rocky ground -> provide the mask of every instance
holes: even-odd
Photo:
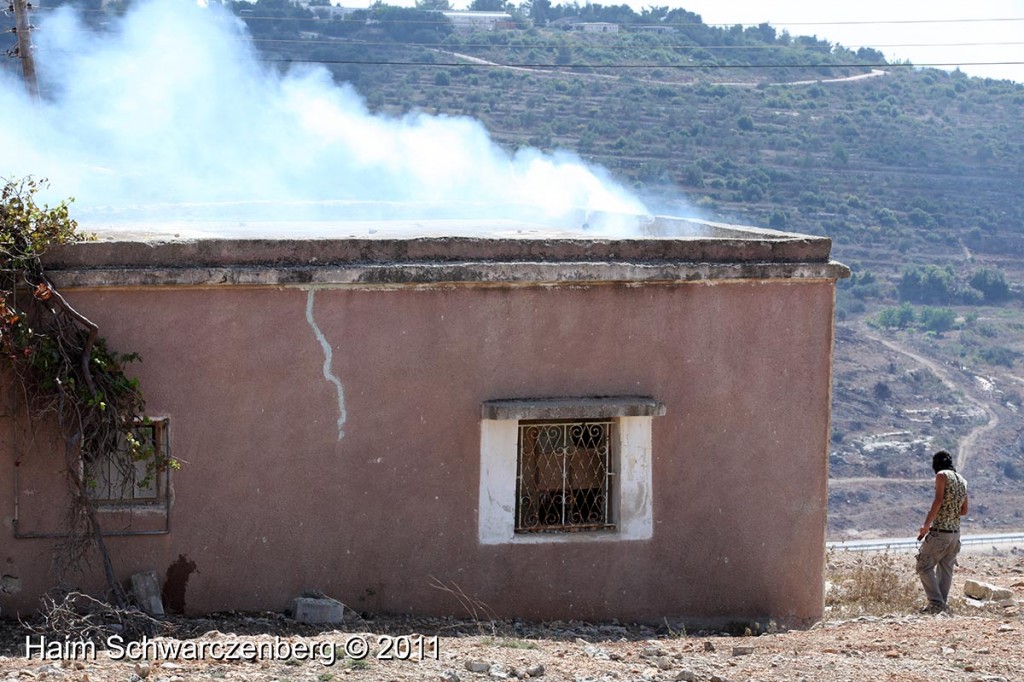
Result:
[[[0,657],[0,680],[138,681],[177,682],[220,679],[258,682],[285,681],[441,680],[470,682],[513,678],[581,681],[659,681],[692,680],[716,682],[841,680],[855,682],[1024,681],[1024,623],[1020,600],[1024,599],[1024,552],[1014,548],[998,553],[963,554],[954,586],[953,614],[936,616],[917,613],[923,602],[912,571],[912,554],[874,555],[835,552],[829,558],[825,619],[807,629],[782,631],[772,624],[752,624],[745,633],[685,632],[680,625],[642,626],[621,624],[482,622],[442,619],[358,618],[331,631],[299,625],[279,614],[229,614],[177,622],[178,638],[158,639],[165,646],[186,646],[178,654],[155,660],[133,660],[133,651],[124,650],[122,660],[112,660],[110,651],[97,651],[95,659],[74,650],[48,660],[24,658],[25,632],[18,623],[6,622],[0,636],[7,655]],[[970,578],[1013,589],[1015,601],[999,604],[968,601],[962,596],[964,582]],[[234,654],[248,660],[214,660]],[[257,647],[265,649],[261,656],[250,656]]]

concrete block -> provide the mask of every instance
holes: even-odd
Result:
[[[162,601],[159,581],[155,572],[150,571],[131,575],[132,594],[142,609],[151,616],[162,617],[165,613]]]
[[[291,610],[293,619],[299,622],[309,624],[342,623],[344,618],[344,605],[340,602],[327,598],[321,598],[299,597],[292,600]]]

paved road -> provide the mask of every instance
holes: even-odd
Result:
[[[866,552],[877,551],[911,551],[917,549],[918,543],[915,537],[907,538],[882,538],[825,543],[829,550]],[[1024,533],[1012,533],[962,535],[961,542],[965,549],[973,547],[979,549],[983,549],[989,546],[996,548],[1009,548],[1015,546],[1024,546]]]

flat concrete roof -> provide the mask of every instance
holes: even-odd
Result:
[[[827,238],[695,220],[656,216],[615,216],[616,224],[633,224],[619,237],[590,232],[585,226],[573,231],[511,221],[356,221],[338,224],[338,231],[362,236],[320,238],[178,237],[146,229],[100,233],[97,240],[54,248],[45,257],[47,269],[61,286],[236,285],[303,285],[326,284],[364,285],[462,283],[535,283],[637,281],[689,281],[702,279],[839,278],[848,276],[849,269],[830,260],[831,240]],[[295,234],[284,224],[281,234]]]

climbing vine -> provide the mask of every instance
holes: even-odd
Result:
[[[32,424],[54,424],[62,442],[71,502],[67,517],[67,533],[55,557],[61,570],[77,566],[94,546],[100,553],[112,603],[123,607],[126,598],[116,577],[105,545],[94,492],[97,486],[95,471],[109,462],[125,485],[148,485],[154,475],[175,462],[164,459],[153,445],[136,436],[136,429],[147,422],[144,398],[137,380],[126,375],[126,365],[140,359],[136,353],[116,353],[99,334],[98,326],[74,308],[48,278],[41,258],[51,246],[85,240],[71,216],[66,200],[53,208],[36,202],[36,194],[46,183],[31,178],[6,181],[0,194],[0,354],[15,378],[18,397]],[[144,463],[145,475],[138,477],[138,463]]]

